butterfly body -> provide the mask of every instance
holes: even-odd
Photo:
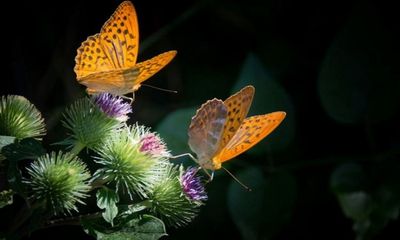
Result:
[[[193,118],[189,127],[189,145],[192,151],[196,153],[199,165],[204,169],[208,169],[213,171],[221,168],[223,162],[227,161],[246,151],[270,134],[283,120],[286,114],[285,112],[277,112],[249,117],[246,117],[252,102],[255,90],[253,86],[247,86],[224,101],[217,99],[209,100],[200,107]]]
[[[117,95],[124,95],[128,93],[136,91],[140,86],[142,82],[146,80],[160,70],[172,60],[176,56],[176,51],[169,51],[143,62],[137,63],[137,59],[139,44],[139,34],[137,17],[135,9],[131,1],[122,2],[101,29],[100,33],[94,35],[87,38],[78,49],[74,69],[79,83],[86,86],[89,94],[104,92],[108,92]]]

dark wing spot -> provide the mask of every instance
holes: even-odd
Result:
[[[123,31],[124,35],[127,35],[128,34],[128,30],[126,29]]]
[[[88,58],[91,62],[93,59],[94,58],[90,55],[89,54]]]
[[[120,25],[122,27],[124,27],[124,22],[121,22]]]
[[[118,37],[117,36],[116,34],[112,34],[114,35],[112,36],[114,40]]]
[[[123,16],[123,20],[127,21],[125,20],[127,20],[127,16]]]
[[[118,35],[119,34],[122,32],[120,28],[118,28],[117,31]]]
[[[96,48],[96,53],[100,53],[102,51],[98,48]]]

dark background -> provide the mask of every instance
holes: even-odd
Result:
[[[252,84],[256,87],[256,97],[250,114],[260,114],[279,110],[286,111],[288,115],[284,122],[273,134],[254,149],[229,162],[224,165],[254,190],[246,193],[222,169],[208,186],[209,200],[201,209],[200,214],[189,226],[178,229],[168,228],[169,239],[212,239],[222,236],[227,239],[356,239],[357,234],[363,239],[395,239],[400,237],[398,220],[400,184],[398,175],[400,150],[399,105],[400,101],[399,64],[399,13],[394,4],[383,1],[297,1],[293,0],[203,1],[138,1],[133,1],[138,15],[140,34],[140,62],[164,51],[176,49],[179,53],[168,66],[149,80],[147,84],[179,91],[174,94],[143,87],[136,94],[131,123],[136,121],[159,131],[175,154],[189,151],[186,141],[187,127],[195,109],[207,100],[215,97],[224,99],[245,85]],[[1,94],[20,94],[34,103],[46,119],[48,134],[44,141],[48,145],[63,138],[65,130],[60,125],[61,115],[65,106],[85,95],[84,87],[77,83],[73,69],[76,50],[87,37],[97,33],[121,1],[67,1],[48,3],[37,1],[21,1],[2,7],[2,47],[3,53]],[[38,231],[31,239],[40,239],[44,236],[89,239],[79,227],[59,227]]]

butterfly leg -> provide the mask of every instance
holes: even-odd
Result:
[[[190,157],[194,162],[198,163],[198,161],[194,156],[189,153],[183,153],[185,154],[174,155],[176,156],[171,156],[168,158],[175,159],[186,156]]]

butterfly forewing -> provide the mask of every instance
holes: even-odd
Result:
[[[100,39],[103,50],[113,64],[115,68],[128,68],[133,67],[136,63],[137,55],[138,51],[139,37],[137,15],[132,2],[126,1],[119,5],[113,14],[103,26],[100,35]]]
[[[175,56],[177,52],[175,51],[170,51],[163,53],[143,62],[138,63],[136,66],[139,70],[139,75],[134,84],[134,90],[137,90],[140,86],[141,83],[149,78],[159,71],[169,63]]]
[[[250,108],[253,98],[255,90],[253,86],[246,86],[238,92],[230,97],[224,101],[225,106],[227,109],[227,119],[225,123],[223,132],[220,143],[218,149],[217,153],[224,148],[232,138],[235,134],[235,133],[239,128],[246,116]]]
[[[81,44],[77,51],[77,55],[75,59],[76,64],[74,70],[77,75],[78,81],[87,76],[95,72],[99,72],[108,71],[114,69],[113,65],[110,61],[107,56],[103,51],[103,49],[101,46],[99,38],[99,34],[88,37],[88,39]]]
[[[269,114],[253,116],[245,119],[233,137],[229,142],[215,158],[217,161],[222,162],[229,160],[244,152],[256,144],[271,133],[283,120],[287,114],[284,112],[274,112]]]
[[[189,145],[193,152],[195,152],[199,160],[205,160],[210,161],[212,157],[216,153],[223,129],[227,114],[227,110],[222,100],[217,99],[213,99],[208,101],[200,107],[195,116],[192,118],[188,133],[189,137]]]

